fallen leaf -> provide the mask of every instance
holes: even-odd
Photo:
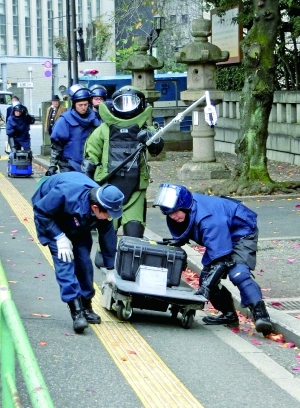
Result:
[[[294,366],[293,365],[292,370],[299,371],[300,371],[300,366]]]
[[[271,288],[262,288],[261,291],[265,292],[270,291],[271,291]]]
[[[67,332],[63,333],[67,336],[75,336],[75,334]]]
[[[31,313],[32,316],[42,317],[43,318],[47,318],[51,316],[52,315],[43,314],[35,313]]]
[[[47,343],[43,341],[42,342],[41,340],[40,345],[43,346],[47,345]]]
[[[296,317],[294,318],[300,319],[300,315],[297,315],[293,317]]]
[[[122,362],[123,361],[127,361],[127,358],[125,357],[121,357]]]
[[[17,283],[18,281],[9,280],[8,282],[11,283]]]
[[[272,307],[273,306],[277,306],[278,307],[283,305],[279,302],[273,301],[275,302],[271,302]]]
[[[127,350],[129,354],[138,354],[133,350]]]
[[[10,232],[15,233],[19,232],[17,231],[19,230],[13,230]]]
[[[266,336],[268,337],[268,338],[273,341],[278,342],[283,342],[283,335],[281,334],[276,334],[272,333]]]
[[[43,300],[43,297],[37,297],[37,300]]]
[[[295,347],[295,343],[289,342],[285,342],[287,343],[280,344],[279,347],[286,348],[291,348]]]
[[[260,345],[263,343],[257,340],[253,339],[251,340],[252,344],[256,345]]]
[[[289,258],[288,261],[290,263],[292,263],[297,259],[293,258]]]

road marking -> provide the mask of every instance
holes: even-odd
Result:
[[[98,286],[95,284],[96,295],[93,300],[93,306],[102,319],[101,325],[90,325],[118,368],[146,408],[166,407],[191,408],[203,408],[203,406],[181,382],[167,366],[138,332],[129,322],[121,322],[111,313],[102,308],[100,301],[101,292]],[[34,223],[32,207],[7,178],[0,173],[0,191],[20,221],[25,227],[53,268],[53,262],[49,249],[39,244]]]

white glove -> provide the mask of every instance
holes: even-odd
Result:
[[[66,236],[64,233],[62,236],[57,239],[58,258],[61,259],[62,259],[63,262],[67,262],[71,263],[74,258],[73,252],[72,250],[73,246],[71,242]]]
[[[106,275],[104,283],[110,284],[114,286],[116,283],[115,273],[116,269],[109,270],[105,268],[104,268],[106,272]]]

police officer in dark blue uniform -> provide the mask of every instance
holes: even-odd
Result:
[[[101,123],[95,112],[90,108],[91,94],[90,90],[77,83],[69,88],[69,97],[72,102],[72,107],[61,115],[54,125],[52,130],[51,139],[51,152],[50,165],[45,176],[51,176],[56,173],[59,167],[60,172],[73,171],[77,171],[81,172],[81,165],[83,158],[84,145],[87,138],[92,131]]]
[[[107,98],[107,91],[105,87],[99,84],[95,84],[90,88],[91,96],[91,106],[93,110],[96,114],[101,123],[104,121],[101,118],[99,112],[99,106],[101,102],[105,102]]]
[[[202,260],[203,267],[199,281],[199,288],[196,294],[202,295],[209,300],[216,309],[223,313],[219,316],[207,316],[202,319],[207,324],[227,324],[237,326],[239,322],[231,294],[226,287],[220,284],[220,280],[228,276],[232,283],[239,288],[242,303],[244,307],[249,307],[254,319],[257,331],[267,335],[273,330],[269,315],[264,304],[260,287],[252,278],[251,270],[255,269],[258,234],[257,223],[257,214],[237,200],[225,197],[208,196],[191,192],[182,185],[161,184],[157,195],[152,206],[159,206],[163,214],[167,215],[167,224],[173,239],[173,244],[181,246],[191,240],[206,247]]]
[[[91,302],[95,292],[93,285],[93,266],[90,257],[92,242],[91,230],[97,226],[99,231],[99,239],[101,243],[104,265],[108,270],[112,270],[114,266],[117,242],[112,222],[108,222],[108,218],[118,218],[122,215],[123,193],[116,187],[108,184],[102,187],[85,175],[78,172],[66,172],[49,177],[45,177],[46,181],[42,182],[32,198],[34,217],[38,237],[42,245],[48,245],[53,259],[57,282],[58,282],[62,301],[68,303],[73,321],[73,327],[76,332],[80,333],[87,327],[87,323],[96,324],[101,322],[100,317],[92,309]],[[103,229],[100,228],[103,222]]]

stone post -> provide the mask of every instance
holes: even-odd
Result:
[[[176,61],[187,64],[187,90],[181,93],[181,99],[187,104],[191,104],[205,94],[205,91],[209,91],[211,102],[215,105],[221,102],[223,98],[223,92],[216,89],[216,63],[228,60],[230,54],[226,51],[222,51],[215,45],[208,42],[208,38],[211,34],[211,24],[210,20],[200,18],[192,21],[192,36],[195,38],[193,43],[188,44],[175,54]],[[192,112],[192,121],[193,153],[192,162],[185,163],[179,173],[179,178],[183,180],[188,177],[195,179],[204,179],[227,178],[230,176],[230,172],[223,163],[217,161],[215,156],[214,141],[215,132],[213,128],[207,125],[204,118],[204,108],[207,102],[204,102]]]
[[[161,92],[155,90],[154,71],[163,67],[164,63],[146,52],[149,50],[149,37],[137,36],[135,39],[135,44],[137,45],[137,49],[136,53],[130,56],[127,60],[122,63],[122,68],[128,70],[132,71],[132,86],[136,87],[143,92],[148,103],[149,103],[153,106],[154,102],[160,98]],[[154,160],[160,160],[165,157],[165,153],[163,150]],[[149,124],[152,126],[153,118]],[[148,158],[151,160],[151,157]]]
[[[160,98],[161,94],[160,92],[155,90],[154,71],[157,69],[161,69],[164,65],[164,63],[153,56],[148,54],[147,52],[149,49],[149,39],[138,35],[135,39],[135,44],[137,45],[137,49],[136,53],[130,56],[127,60],[122,63],[122,68],[128,70],[132,71],[132,86],[136,87],[143,92],[148,102],[153,106],[153,103]]]

